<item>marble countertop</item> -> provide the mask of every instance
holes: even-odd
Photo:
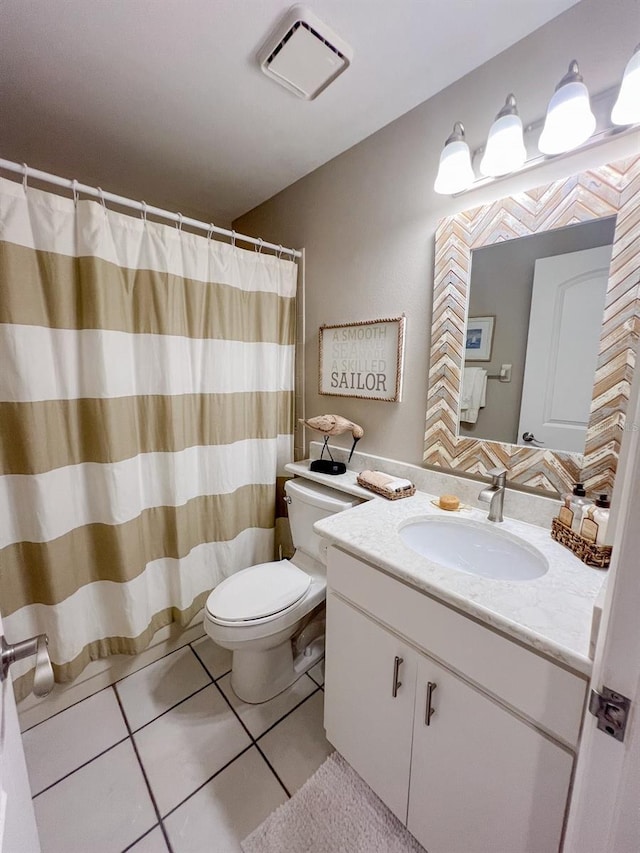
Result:
[[[593,607],[607,572],[583,565],[569,550],[552,540],[548,529],[508,518],[499,525],[500,529],[520,537],[539,550],[547,559],[549,568],[546,574],[536,579],[518,581],[489,579],[442,567],[410,549],[401,540],[398,531],[404,522],[439,515],[451,518],[453,514],[432,505],[433,496],[419,491],[413,497],[392,501],[376,497],[354,508],[321,520],[313,528],[328,541],[367,561],[416,588],[494,627],[582,674],[591,675],[592,663],[589,654]],[[485,511],[469,508],[459,516],[493,527]],[[336,477],[324,477],[322,483],[330,479],[340,488]]]

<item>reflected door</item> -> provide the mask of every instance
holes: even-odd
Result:
[[[528,445],[584,453],[586,431],[589,418],[612,246],[601,246],[596,248],[540,259],[535,264],[533,289],[518,437],[518,444],[528,444],[522,439],[525,433],[532,434],[538,442]]]

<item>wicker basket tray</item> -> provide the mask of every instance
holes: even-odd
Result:
[[[571,550],[581,561],[590,566],[601,568],[609,568],[612,550],[611,546],[599,546],[591,543],[562,523],[558,518],[553,518],[551,534],[553,539]]]
[[[365,480],[361,480],[360,475],[357,475],[357,481],[358,485],[390,500],[395,500],[413,496],[416,491],[415,485],[405,491],[399,492],[391,492],[380,487],[373,485]]]

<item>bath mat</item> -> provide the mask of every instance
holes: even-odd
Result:
[[[241,844],[244,853],[347,853],[426,853],[423,849],[382,802],[338,753],[334,752],[294,796],[275,811],[252,833]]]

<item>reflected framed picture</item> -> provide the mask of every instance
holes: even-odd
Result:
[[[469,317],[467,323],[465,350],[465,361],[490,361],[492,348],[495,319],[495,315],[480,317]]]

